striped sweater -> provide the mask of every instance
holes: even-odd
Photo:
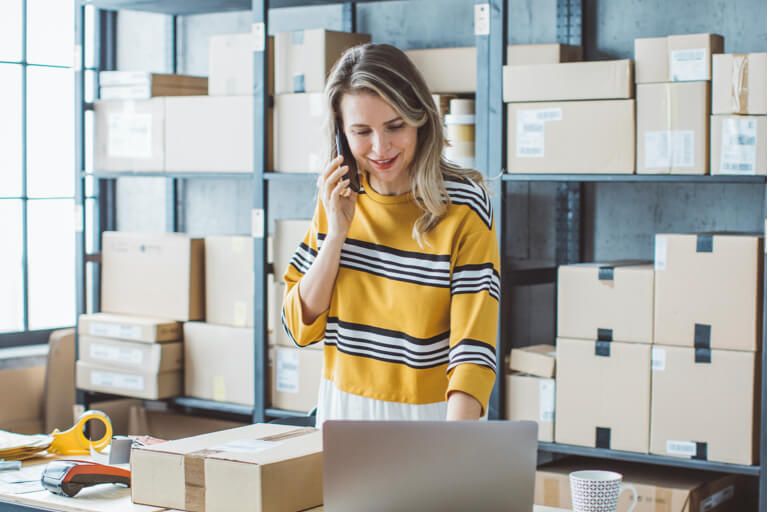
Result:
[[[323,342],[324,356],[323,377],[334,391],[359,399],[418,406],[445,402],[450,391],[462,391],[476,398],[486,408],[495,379],[498,308],[500,292],[499,255],[490,201],[484,189],[469,181],[445,180],[451,201],[446,215],[426,237],[428,244],[421,249],[411,235],[413,223],[422,213],[409,194],[386,196],[374,192],[364,175],[354,217],[342,249],[340,265],[329,309],[310,324],[303,323],[298,284],[322,248],[328,223],[320,200],[310,226],[284,274],[286,285],[282,314],[283,328],[298,347]],[[342,418],[356,415],[342,410],[333,415]]]

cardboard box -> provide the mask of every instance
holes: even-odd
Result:
[[[407,50],[405,52],[420,72],[431,92],[435,94],[454,93],[476,93],[476,83],[477,53],[475,47],[462,47],[458,48],[440,48]]]
[[[254,117],[253,96],[198,96],[167,98],[165,131],[166,147],[166,170],[181,172],[235,172],[252,173],[254,166]],[[265,148],[267,152],[267,168],[272,168],[272,131],[271,127],[272,113],[267,111],[268,131]]]
[[[78,334],[83,335],[121,339],[140,342],[155,343],[182,340],[182,334],[181,323],[171,320],[104,313],[81,314],[78,323]]]
[[[191,322],[184,324],[185,395],[204,399],[248,405],[254,405],[254,329],[215,325],[206,323]]]
[[[73,423],[73,408],[76,402],[75,377],[75,329],[63,329],[52,332],[49,338],[47,359],[45,375],[44,400],[44,409],[43,418],[45,425],[42,432],[50,433],[56,428],[63,430],[70,427]]]
[[[617,472],[623,475],[623,483],[631,485],[637,490],[639,499],[633,512],[729,512],[740,509],[737,505],[740,487],[735,476],[708,472],[639,464],[633,464],[603,459],[599,460],[584,458],[570,458],[547,464],[538,468],[535,481],[535,504],[571,510],[572,506],[569,474],[574,471],[589,470],[599,467],[604,470]],[[631,492],[622,492],[620,496],[617,512],[628,512],[634,501]]]
[[[130,435],[147,435],[165,440],[175,440],[244,426],[244,423],[178,413],[161,409],[157,410],[139,405],[130,407],[128,429],[126,433]]]
[[[44,408],[44,391],[47,351],[46,345],[36,347],[17,347],[0,349],[0,389],[6,390],[0,397],[0,430],[17,429],[21,428],[28,431],[32,422],[37,422],[42,419]]]
[[[78,339],[79,347],[79,360],[98,366],[126,369],[151,373],[157,373],[183,369],[183,347],[181,342],[175,342],[159,344],[152,344],[80,335]]]
[[[547,378],[551,378],[555,376],[556,357],[556,348],[554,345],[544,344],[512,349],[510,353],[509,364],[509,369],[516,372]]]
[[[113,394],[150,400],[164,399],[180,395],[182,390],[182,370],[175,370],[158,373],[108,367],[99,365],[94,365],[81,360],[76,363],[76,382],[79,389]]]
[[[591,101],[507,104],[508,120],[507,141],[508,147],[507,172],[520,173],[548,173],[631,174],[635,171],[635,123],[634,100],[609,100],[605,101]]]
[[[165,98],[154,98],[147,100],[130,100],[96,101],[94,105],[94,169],[100,171],[162,171],[165,167]]]
[[[657,234],[655,241],[655,315],[654,344],[750,351],[758,351],[762,320],[763,237],[734,234]]]
[[[581,61],[583,57],[583,52],[581,46],[558,44],[518,44],[507,46],[507,65],[516,65],[551,64],[565,62],[574,62]]]
[[[637,173],[642,174],[707,174],[709,170],[709,135],[710,91],[709,82],[683,82],[679,83],[638,84],[637,92]]]
[[[707,81],[711,79],[711,62],[713,54],[723,53],[724,41],[722,36],[714,34],[691,34],[687,35],[673,35],[665,37],[647,38],[640,38],[635,40],[635,69],[636,83],[674,82],[683,81]]]
[[[163,88],[168,89],[193,89],[206,90],[208,85],[208,78],[197,76],[157,73],[141,71],[101,71],[99,74],[99,85],[103,88],[114,87],[137,86],[146,86]]]
[[[321,29],[313,29],[279,33],[275,37],[276,50],[275,79],[276,94],[299,93],[318,93],[323,92],[328,74],[345,51],[349,48],[370,42],[372,37],[368,34],[330,31]]]
[[[757,411],[760,397],[758,377],[759,373],[760,356],[755,353],[730,350],[716,350],[661,346],[655,346],[653,350],[651,437],[650,452],[655,454],[746,465],[757,463],[760,431],[759,425],[760,415]]]
[[[587,263],[560,266],[558,272],[558,336],[579,339],[651,343],[653,336],[654,273],[652,264],[621,262]]]
[[[308,412],[317,407],[318,395],[323,365],[323,351],[297,348],[276,347],[273,351],[272,380],[272,407],[288,410]]]
[[[257,43],[254,33],[218,34],[209,38],[209,65],[208,96],[248,96],[254,94],[254,53]],[[274,95],[274,37],[267,37],[267,44],[268,74],[265,85],[269,94]]]
[[[713,56],[713,81],[712,114],[740,114],[767,115],[767,76],[766,53],[750,53],[748,54],[722,54]]]
[[[213,324],[219,324],[240,327],[253,327],[254,291],[254,263],[253,252],[254,240],[249,236],[214,236],[205,238],[206,286],[206,322]]]
[[[513,374],[506,377],[506,388],[507,394],[506,401],[505,418],[509,420],[530,420],[538,423],[538,441],[553,442],[553,436],[555,409],[555,380],[551,378],[543,378],[519,374]]]
[[[104,232],[102,240],[102,269],[101,302],[102,310],[106,312],[142,316],[150,316],[182,321],[202,319],[205,312],[204,297],[204,248],[202,239],[196,239],[182,234],[153,233]]]
[[[651,345],[636,343],[608,342],[558,338],[557,343],[558,371],[556,377],[557,386],[555,440],[560,443],[643,453],[647,453],[649,442],[650,386]]]
[[[711,119],[711,159],[711,173],[715,175],[720,174],[747,175],[767,175],[767,143],[766,116],[731,116],[713,115]]]
[[[581,100],[610,99],[627,99],[633,97],[633,73],[632,60],[623,60],[563,63],[557,64],[511,65],[503,66],[503,102],[513,102]]]
[[[325,96],[321,93],[311,93],[307,94],[287,94],[275,96],[275,125],[274,170],[280,172],[318,173],[322,171],[326,164],[328,148],[324,145],[325,137],[323,129],[326,109]]]
[[[136,503],[183,510],[212,512],[237,510],[246,512],[304,510],[322,504],[322,433],[316,430],[282,425],[257,424],[159,444],[133,448],[131,460],[132,482],[132,501]]]

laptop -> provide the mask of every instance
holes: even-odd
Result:
[[[532,512],[537,453],[537,423],[528,421],[342,421],[328,420],[323,425],[324,457],[324,511],[329,512],[384,512],[417,511],[422,512],[477,511]]]

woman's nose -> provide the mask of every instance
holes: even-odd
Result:
[[[381,132],[374,132],[372,140],[372,152],[377,156],[385,156],[389,148],[390,142],[388,138],[385,133]]]

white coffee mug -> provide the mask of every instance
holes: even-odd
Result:
[[[570,478],[573,512],[616,512],[619,496],[623,490],[630,490],[633,495],[633,501],[627,512],[632,512],[638,500],[638,493],[632,485],[622,484],[622,474],[608,471],[589,470],[570,473]]]

